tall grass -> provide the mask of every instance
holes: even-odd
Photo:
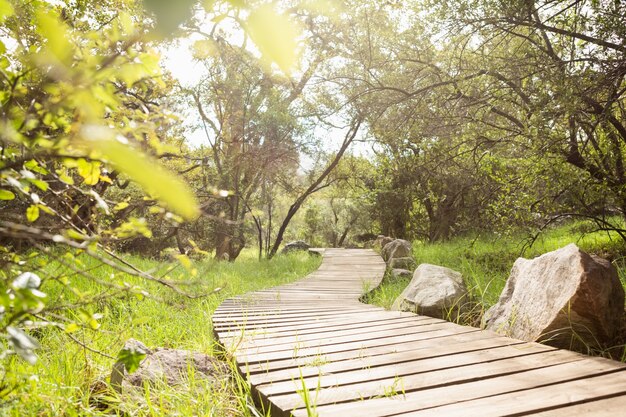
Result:
[[[128,338],[138,339],[148,346],[187,349],[214,355],[217,350],[211,325],[211,315],[223,300],[234,295],[291,282],[316,269],[321,259],[301,252],[278,257],[268,261],[258,261],[252,252],[245,252],[233,263],[219,263],[209,260],[194,262],[188,270],[181,267],[170,272],[172,264],[134,257],[127,259],[136,266],[157,276],[166,274],[188,293],[211,295],[192,300],[159,284],[119,273],[84,255],[78,258],[80,269],[87,270],[96,279],[128,286],[140,285],[146,296],[129,294],[122,297],[106,297],[88,306],[76,308],[76,316],[100,317],[97,331],[87,325],[68,335],[56,328],[44,328],[35,334],[41,345],[38,363],[33,367],[18,359],[13,359],[9,366],[14,373],[34,375],[12,397],[12,401],[1,406],[0,414],[14,416],[134,415],[167,416],[261,416],[253,407],[246,393],[246,382],[226,374],[212,382],[191,376],[184,389],[161,386],[133,397],[119,398],[105,384],[115,360],[93,352],[90,348],[114,358]],[[81,296],[102,294],[109,290],[104,286],[82,277],[51,260],[46,268],[51,276],[64,277],[71,282],[66,286],[53,279],[45,281],[41,289],[48,294],[48,299],[73,303]],[[71,336],[80,343],[70,341]]]
[[[426,263],[444,266],[462,273],[474,303],[472,314],[466,317],[464,324],[478,325],[483,312],[497,302],[513,264],[518,257],[532,258],[572,243],[576,244],[584,251],[604,257],[612,261],[617,270],[623,285],[626,285],[626,245],[616,233],[594,232],[592,225],[584,222],[572,222],[547,229],[534,240],[523,234],[509,235],[492,234],[470,237],[462,237],[445,242],[435,243],[413,242],[413,254],[418,264]],[[367,302],[389,308],[409,282],[411,278],[395,279],[387,275],[381,286],[367,296]]]

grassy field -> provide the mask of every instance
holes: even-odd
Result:
[[[0,405],[0,415],[19,416],[92,416],[113,415],[144,416],[262,416],[250,403],[248,384],[228,372],[211,382],[191,377],[183,388],[156,387],[134,396],[119,397],[106,385],[114,359],[125,341],[132,337],[147,345],[192,350],[214,355],[218,352],[212,333],[211,316],[222,301],[231,296],[296,280],[318,267],[321,259],[304,253],[277,257],[270,261],[258,261],[254,252],[243,253],[235,263],[216,263],[210,260],[198,261],[171,270],[173,264],[132,257],[128,261],[155,276],[166,276],[178,283],[179,288],[191,294],[211,294],[193,300],[158,284],[120,273],[83,254],[71,260],[72,267],[87,272],[92,278],[82,277],[57,261],[44,260],[46,276],[54,277],[45,281],[41,290],[48,294],[49,304],[75,303],[82,299],[95,299],[87,306],[74,308],[76,322],[85,324],[68,334],[56,328],[42,328],[33,333],[41,344],[38,363],[33,367],[14,357],[9,364],[16,374],[31,375],[28,381],[13,393],[11,402]],[[590,233],[585,223],[572,223],[549,229],[529,247],[525,236],[481,236],[434,244],[413,242],[414,255],[418,263],[429,263],[446,266],[461,272],[471,292],[473,307],[470,313],[460,319],[465,324],[479,324],[483,312],[496,302],[515,259],[520,256],[530,258],[575,242],[584,250],[609,258],[618,269],[622,282],[626,284],[626,265],[623,242],[616,236],[601,232]],[[393,280],[387,277],[381,286],[369,294],[366,301],[388,308],[408,283],[409,279]],[[120,297],[111,295],[116,291],[96,281],[141,289]]]
[[[532,258],[575,242],[583,250],[611,260],[618,271],[622,284],[626,286],[626,246],[619,236],[605,232],[591,232],[591,225],[581,222],[573,222],[546,230],[529,246],[528,236],[519,234],[510,236],[487,235],[459,238],[446,242],[432,244],[428,243],[413,242],[413,254],[418,264],[425,263],[445,266],[462,273],[466,284],[471,293],[472,307],[468,314],[457,319],[463,324],[479,325],[484,311],[496,303],[507,279],[514,261],[519,257]],[[386,276],[381,286],[367,296],[366,301],[389,309],[394,301],[408,284],[411,278],[396,279]]]
[[[96,284],[95,280],[132,286],[139,285],[148,297],[138,294],[119,297],[106,296],[87,306],[74,309],[77,321],[87,323],[68,335],[56,328],[39,329],[35,334],[41,345],[38,364],[31,366],[19,359],[13,359],[8,365],[19,374],[33,376],[14,393],[10,402],[0,405],[0,415],[21,416],[83,416],[88,415],[175,416],[254,416],[258,414],[249,404],[247,387],[243,381],[226,375],[211,384],[193,377],[183,389],[161,387],[136,397],[118,398],[106,384],[115,360],[88,350],[93,349],[115,358],[124,342],[131,337],[140,340],[149,347],[165,347],[192,350],[215,355],[216,349],[211,326],[211,316],[222,301],[231,296],[296,280],[318,267],[321,258],[302,253],[276,257],[270,261],[258,261],[253,252],[245,252],[233,263],[217,263],[213,261],[197,261],[168,272],[173,263],[164,263],[133,257],[128,261],[157,277],[164,274],[180,283],[180,288],[189,293],[199,294],[210,293],[218,287],[222,290],[205,297],[190,299],[163,286],[120,273],[82,254],[73,264],[92,275],[91,279],[82,278],[53,260],[46,267],[49,276],[63,278],[46,280],[40,289],[48,294],[48,300],[70,303],[110,293],[110,287]],[[70,341],[70,336],[79,342]]]

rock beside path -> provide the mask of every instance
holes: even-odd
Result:
[[[378,235],[374,241],[373,242],[373,247],[375,247],[381,249],[385,247],[386,245],[394,240],[393,238],[382,235]]]
[[[301,240],[297,240],[299,241],[293,241],[286,244],[283,248],[281,252],[283,254],[292,253],[290,252],[299,251],[308,251],[311,247],[310,245],[305,242]]]
[[[399,258],[391,258],[388,262],[388,267],[393,270],[394,269],[403,269],[413,271],[417,265],[415,260],[411,257],[401,257]]]
[[[413,274],[411,270],[403,269],[392,269],[391,274],[392,278],[394,279],[407,278],[412,277]]]
[[[171,386],[179,385],[189,380],[191,372],[194,378],[202,378],[211,380],[226,374],[228,368],[223,363],[210,355],[184,350],[160,348],[150,349],[140,342],[134,339],[129,339],[124,345],[123,350],[146,354],[133,374],[128,372],[123,362],[119,361],[114,364],[110,380],[113,388],[119,392],[124,392],[133,386],[138,387],[143,387],[145,383],[151,385],[164,383]]]
[[[531,260],[520,258],[515,262],[507,282],[498,302],[485,315],[486,328],[511,337],[527,341],[542,341],[558,347],[580,350],[589,347],[601,347],[611,343],[618,334],[624,310],[624,291],[615,269],[609,261],[583,252],[576,245],[572,244],[558,250],[543,255]]]
[[[420,264],[415,271],[411,281],[394,303],[392,309],[412,312],[438,318],[447,318],[451,309],[455,315],[461,311],[466,301],[468,291],[463,281],[461,274],[446,267],[427,264]]]
[[[399,258],[412,257],[412,246],[410,242],[402,239],[396,239],[386,244],[382,249],[381,255],[386,262],[389,262],[389,260],[395,258]]]

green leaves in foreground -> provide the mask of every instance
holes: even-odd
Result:
[[[112,131],[100,126],[87,126],[83,128],[82,135],[85,140],[84,144],[91,150],[98,152],[117,169],[124,173],[139,184],[147,192],[167,204],[170,209],[188,220],[192,220],[198,217],[200,213],[199,205],[193,193],[187,185],[172,173],[168,171],[156,161],[113,138]]]
[[[297,39],[300,35],[300,31],[296,24],[284,14],[279,14],[270,4],[266,4],[251,11],[250,15],[247,22],[246,28],[250,36],[257,46],[265,59],[275,62],[283,72],[289,73],[298,61],[297,44]]]
[[[147,353],[140,349],[130,348],[123,348],[119,353],[117,358],[117,362],[122,363],[129,374],[133,373],[138,369],[140,364],[142,360],[146,357]]]

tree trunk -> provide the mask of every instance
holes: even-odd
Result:
[[[273,245],[268,255],[269,259],[273,258],[281,244],[286,230],[290,222],[307,198],[321,188],[320,185],[336,167],[347,149],[354,140],[362,122],[362,117],[357,117],[353,122],[349,129],[339,150],[331,162],[315,181],[298,197],[290,207],[287,214],[280,227]]]

